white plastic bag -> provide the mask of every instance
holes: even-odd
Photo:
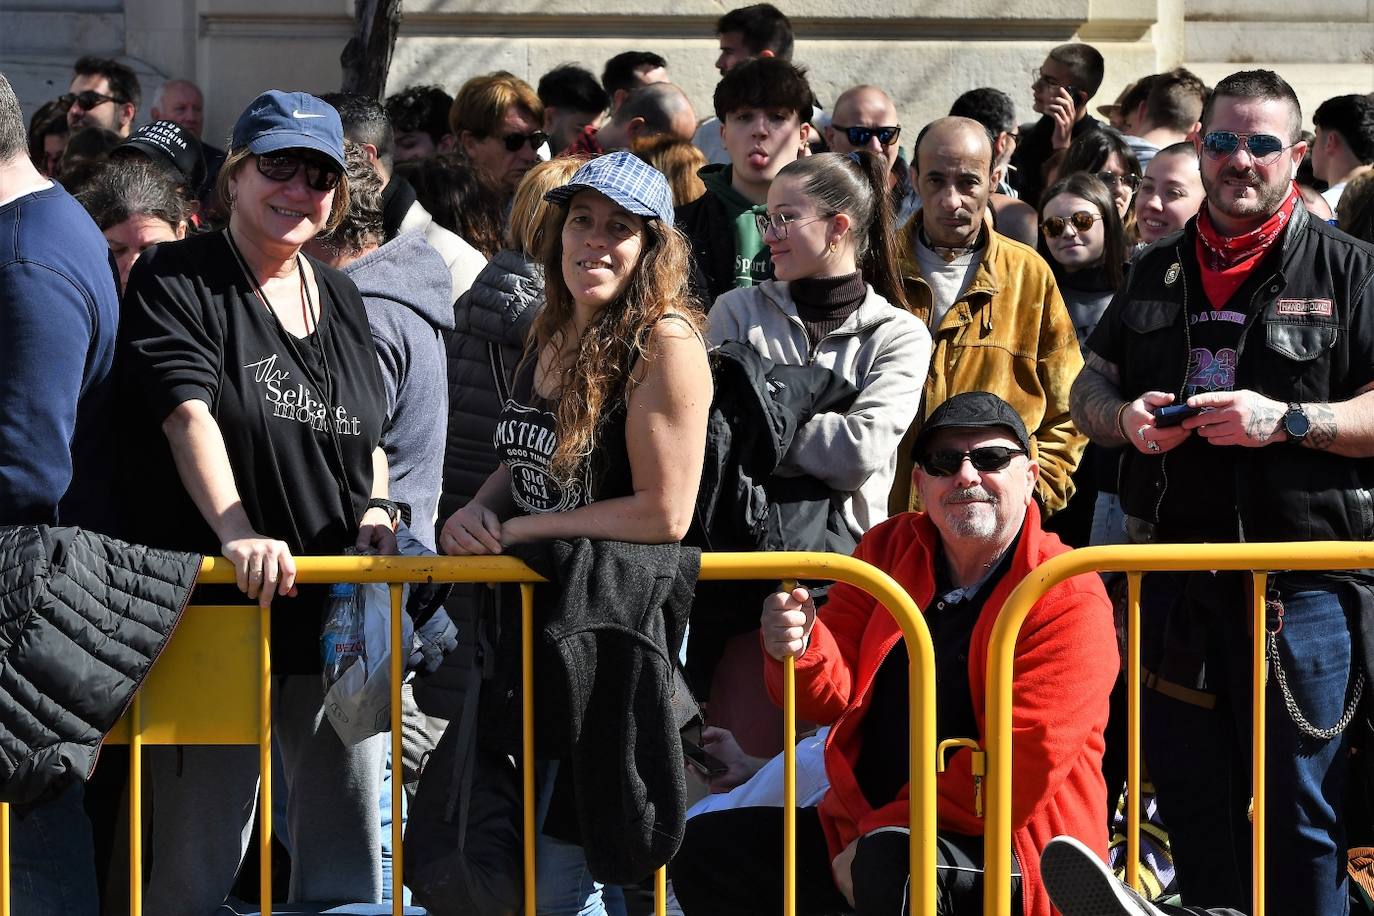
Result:
[[[326,692],[324,701],[325,713],[345,746],[352,746],[367,738],[388,730],[390,726],[391,606],[390,587],[385,584],[368,583],[357,585],[359,599],[363,608],[365,650],[360,658],[348,666]],[[402,645],[405,652],[413,641],[413,628],[409,615],[402,610]],[[403,586],[402,605],[404,609],[409,587]]]

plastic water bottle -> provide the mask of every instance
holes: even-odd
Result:
[[[364,616],[358,587],[351,583],[338,583],[331,586],[321,637],[324,687],[327,692],[351,666],[363,657],[365,649]]]

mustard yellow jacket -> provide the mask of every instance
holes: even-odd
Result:
[[[930,371],[924,387],[922,408],[903,442],[890,503],[891,513],[920,508],[911,480],[911,444],[925,419],[948,397],[966,391],[987,391],[1000,397],[1016,409],[1031,434],[1033,454],[1041,468],[1037,492],[1047,515],[1064,507],[1075,489],[1070,477],[1078,465],[1087,440],[1075,427],[1069,413],[1069,391],[1083,364],[1072,321],[1048,265],[1035,250],[987,228],[985,250],[968,290],[947,312],[937,330],[932,328],[933,350]],[[933,296],[915,257],[916,232],[922,221],[920,212],[907,223],[902,242],[901,267],[906,294],[913,312],[929,325]]]

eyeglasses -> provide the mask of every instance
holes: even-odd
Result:
[[[1078,211],[1067,217],[1048,217],[1040,224],[1047,238],[1058,238],[1063,235],[1070,224],[1078,234],[1089,231],[1095,222],[1102,219],[1101,215],[1086,211]]]
[[[1202,150],[1210,159],[1221,160],[1235,154],[1243,143],[1251,156],[1258,164],[1268,165],[1275,161],[1281,152],[1290,149],[1292,145],[1285,145],[1279,137],[1269,134],[1250,134],[1227,131],[1212,131],[1203,136],[1201,146]]]
[[[759,213],[754,216],[760,236],[766,235],[770,227],[779,241],[788,239],[789,227],[800,227],[828,217],[821,215],[801,220],[781,213],[775,214]]]
[[[886,126],[870,127],[862,126],[842,127],[832,124],[833,129],[845,133],[850,146],[861,147],[866,146],[875,135],[881,146],[885,147],[889,146],[897,140],[901,130],[901,126]]]
[[[548,141],[548,135],[541,131],[535,131],[528,134],[513,133],[500,138],[508,152],[516,152],[527,143],[530,145],[531,149],[536,151]]]
[[[1109,171],[1096,172],[1096,176],[1111,192],[1115,192],[1120,186],[1124,186],[1134,191],[1140,183],[1140,177],[1129,173],[1122,175]]]
[[[305,177],[307,185],[315,191],[326,192],[334,189],[339,185],[341,174],[335,163],[288,152],[288,154],[257,155],[257,168],[260,174],[272,181],[283,182],[291,180],[301,167],[305,167]]]
[[[108,95],[91,90],[78,93],[66,93],[59,97],[58,101],[66,108],[70,108],[74,104],[79,105],[82,110],[89,111],[107,102],[113,102],[117,104],[123,104],[124,100],[114,96]]]
[[[967,451],[949,450],[933,451],[917,461],[927,474],[937,477],[943,477],[955,474],[960,470],[964,459],[968,458],[975,469],[981,473],[997,472],[1006,469],[1014,457],[1026,453],[1021,449],[1003,446],[982,446]]]

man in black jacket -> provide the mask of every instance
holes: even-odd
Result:
[[[1374,430],[1374,251],[1307,214],[1291,181],[1305,152],[1298,101],[1290,86],[1271,71],[1236,72],[1219,83],[1203,112],[1199,147],[1206,200],[1197,218],[1145,251],[1089,341],[1085,368],[1072,390],[1072,415],[1079,428],[1102,446],[1132,445],[1122,462],[1121,494],[1131,540],[1169,542],[1361,540],[1374,537],[1373,468]],[[1249,909],[1250,656],[1244,576],[1198,572],[1149,576],[1142,598],[1145,693],[1145,754],[1170,836],[1185,904]],[[1268,703],[1269,862],[1268,897],[1273,912],[1344,914],[1346,837],[1342,819],[1349,740],[1342,724],[1360,692],[1358,666],[1352,663],[1353,592],[1329,575],[1271,576]]]

